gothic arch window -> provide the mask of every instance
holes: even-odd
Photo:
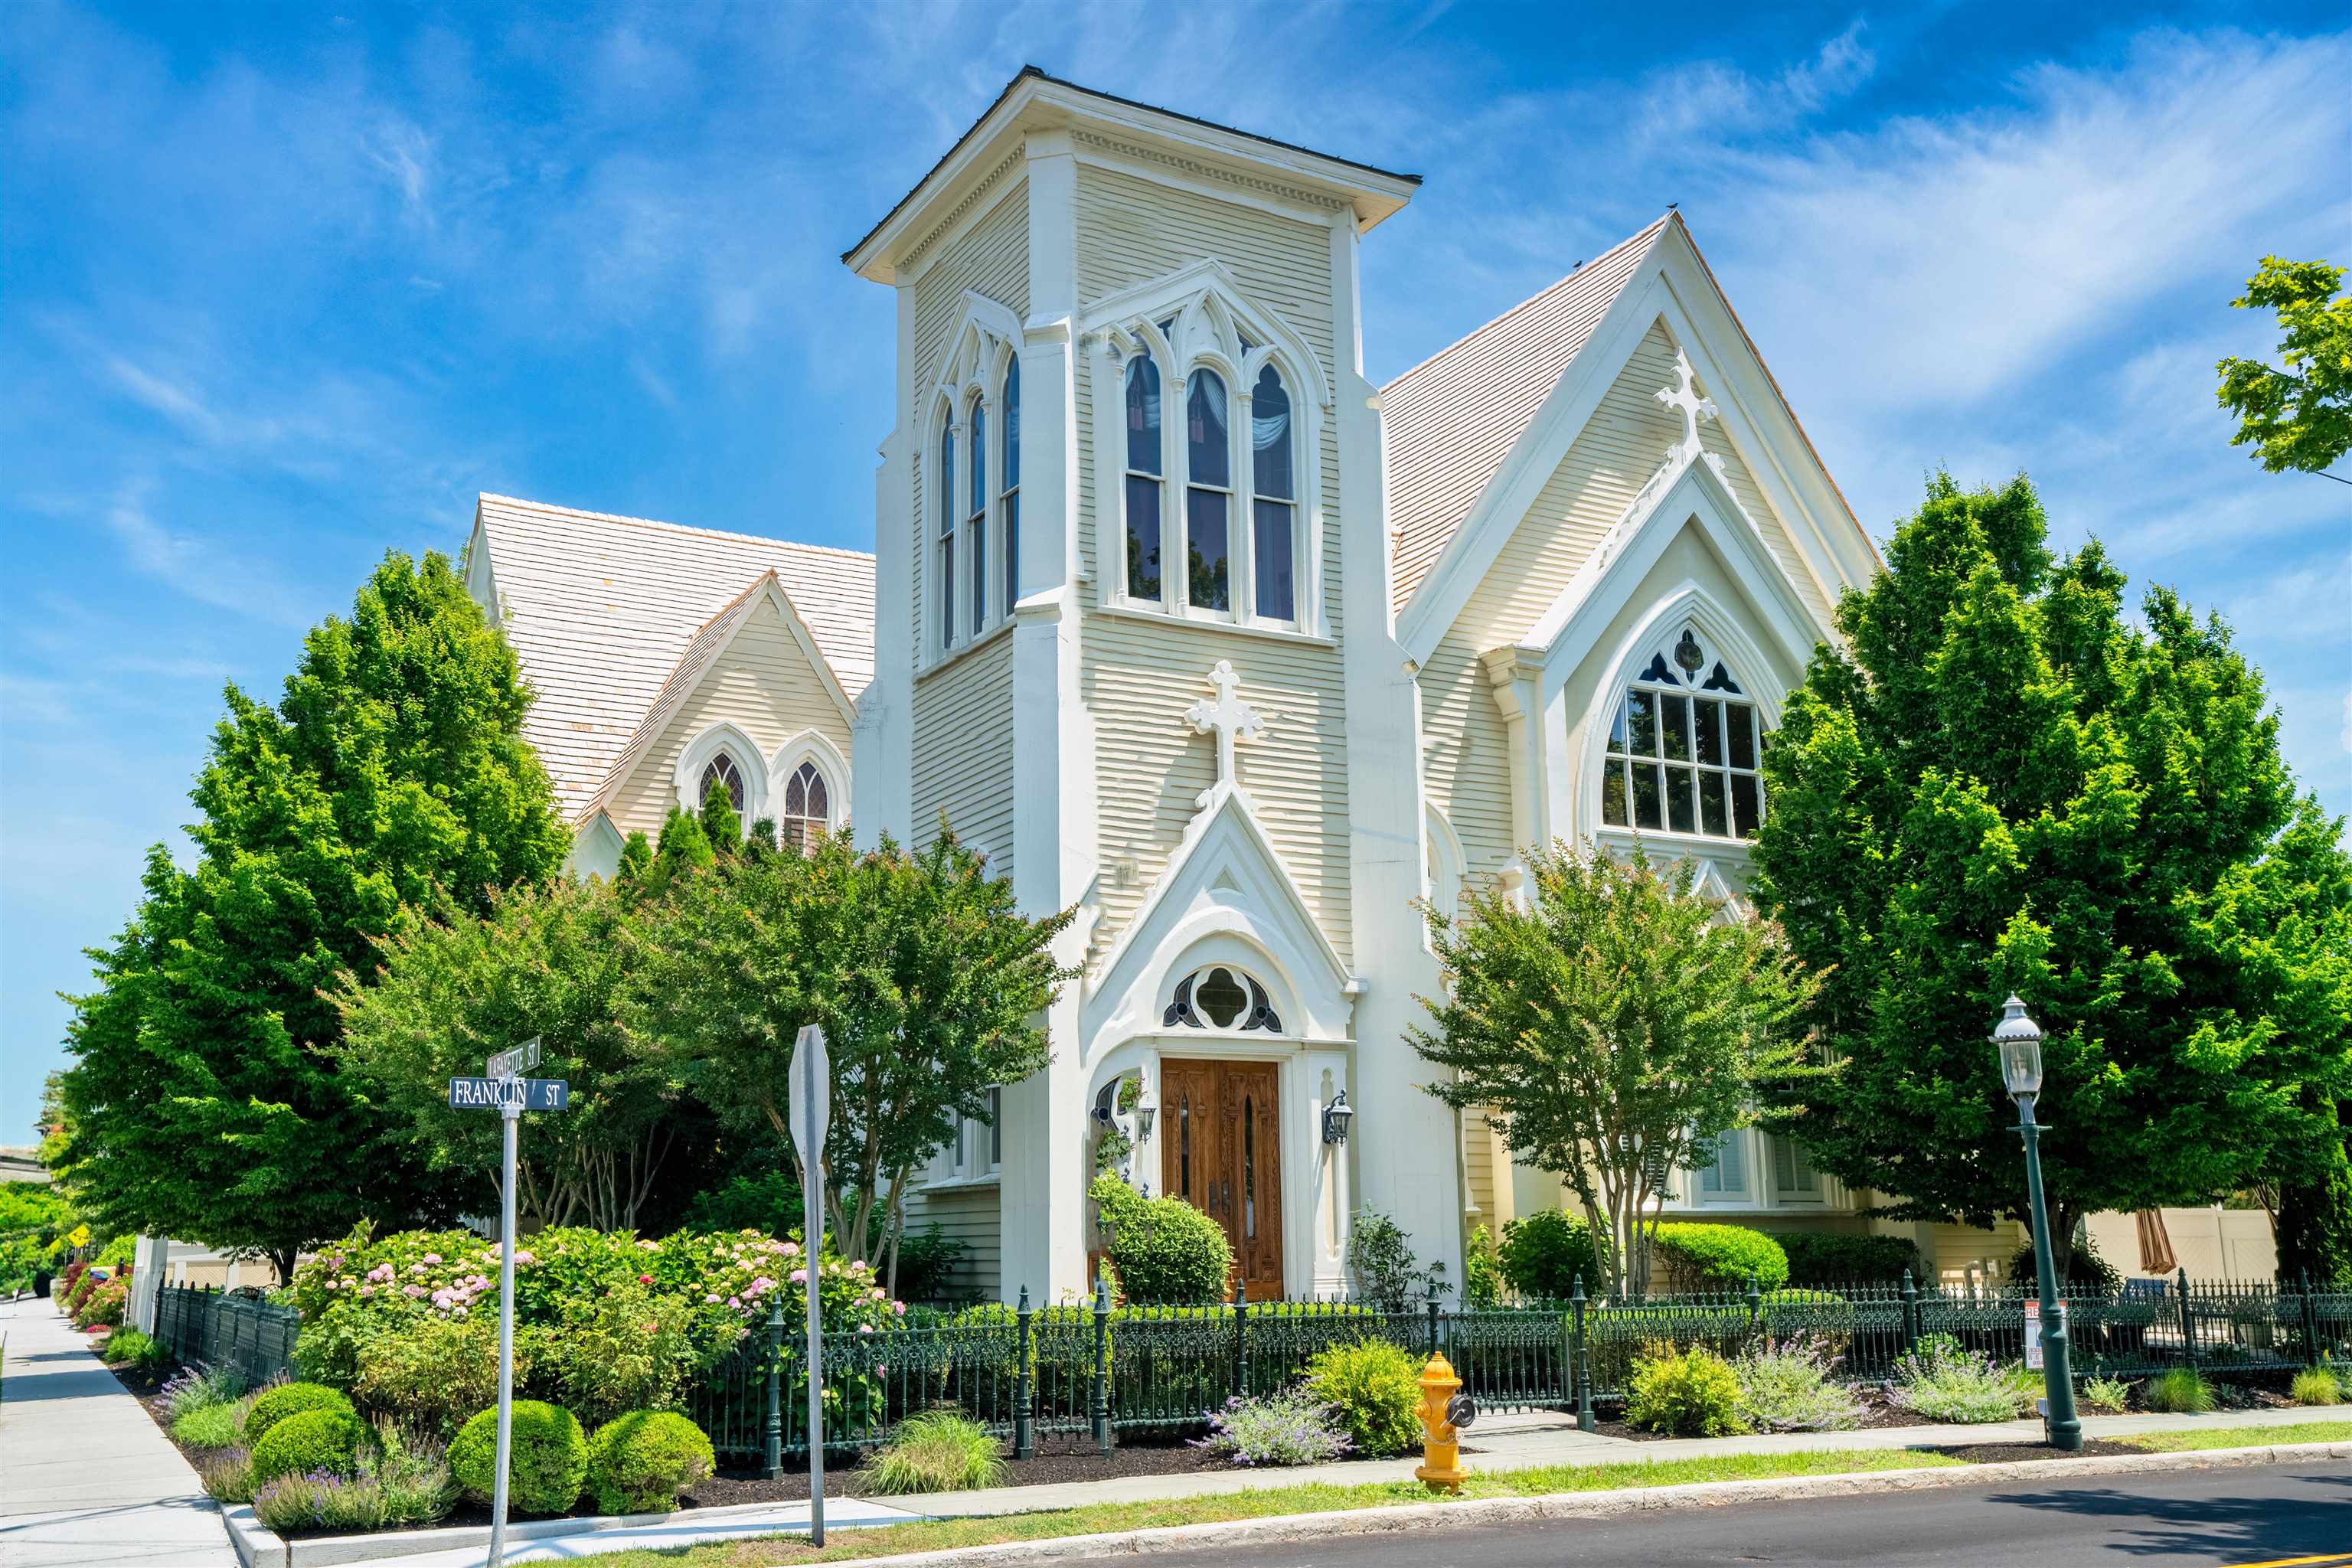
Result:
[[[1003,531],[1003,613],[1009,617],[1019,596],[1020,363],[1015,355],[1009,357],[1002,384],[1000,424],[1003,444],[1000,471],[1003,489],[999,503]]]
[[[1605,750],[1601,784],[1601,818],[1606,825],[1720,838],[1753,839],[1764,808],[1760,760],[1767,741],[1760,712],[1752,698],[1691,626],[1685,626],[1677,637],[1654,649],[1647,663],[1627,686],[1613,713]]]
[[[1161,541],[1163,443],[1161,422],[1160,377],[1159,368],[1147,352],[1129,360],[1125,379],[1126,453],[1125,468],[1126,595],[1131,599],[1159,602],[1162,595]]]
[[[1232,431],[1225,382],[1215,371],[1202,368],[1192,371],[1188,380],[1186,402],[1186,574],[1189,604],[1221,616],[1231,611],[1230,516],[1232,508]]]
[[[727,791],[740,819],[746,806],[747,790],[742,771],[730,753],[723,750],[715,753],[705,765],[698,779],[697,793],[698,803],[707,798],[713,783],[720,784]]]
[[[987,437],[988,413],[984,402],[975,395],[970,405],[966,421],[971,472],[964,502],[967,515],[964,529],[969,605],[969,626],[975,636],[988,622],[988,525]]]
[[[1254,595],[1255,614],[1263,620],[1286,622],[1296,621],[1296,489],[1289,395],[1279,373],[1270,363],[1261,369],[1251,401],[1251,423]]]
[[[813,762],[803,762],[786,782],[779,821],[780,835],[783,847],[805,853],[813,845],[817,835],[826,830],[830,823],[830,791],[824,777]]]
[[[956,537],[958,518],[954,504],[956,434],[951,418],[941,422],[938,469],[938,535],[936,548],[937,601],[940,622],[939,648],[942,653],[955,646],[957,586],[956,565]]]
[[[1212,964],[1187,976],[1175,985],[1163,1016],[1163,1026],[1225,1033],[1262,1032],[1279,1035],[1283,1023],[1262,984],[1240,969],[1225,964]]]

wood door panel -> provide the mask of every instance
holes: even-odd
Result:
[[[1234,1250],[1235,1275],[1250,1300],[1279,1299],[1283,1289],[1279,1091],[1279,1068],[1268,1063],[1167,1060],[1161,1063],[1161,1189],[1185,1200],[1219,1224]]]

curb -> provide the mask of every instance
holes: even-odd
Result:
[[[1180,1526],[891,1555],[863,1560],[859,1568],[998,1568],[1062,1560],[1169,1553],[1199,1548],[1273,1545],[1306,1540],[1523,1524],[1754,1502],[1814,1500],[2024,1481],[2049,1481],[2161,1471],[2231,1469],[2352,1458],[2352,1442],[2001,1463],[1513,1498],[1459,1500]]]

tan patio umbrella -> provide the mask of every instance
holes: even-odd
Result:
[[[2179,1266],[2161,1212],[2154,1209],[2142,1209],[2136,1214],[2140,1265],[2143,1273],[2159,1277],[2171,1274]]]

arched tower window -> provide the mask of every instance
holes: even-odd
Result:
[[[970,606],[969,624],[975,637],[987,623],[988,566],[987,511],[989,493],[987,482],[987,414],[984,406],[976,396],[969,407],[968,435],[971,471],[965,506],[968,513],[965,525]]]
[[[955,538],[958,521],[954,500],[955,458],[955,435],[951,420],[942,425],[938,471],[939,508],[938,536],[936,550],[940,628],[939,647],[943,652],[954,646],[956,616]]]
[[[1656,649],[1643,669],[1629,683],[1612,720],[1601,777],[1601,817],[1608,825],[1726,838],[1753,839],[1765,805],[1759,767],[1766,739],[1759,710],[1722,663],[1686,626],[1673,645]]]
[[[1019,597],[1020,364],[1016,355],[1008,361],[1003,385],[1001,422],[1003,447],[1000,468],[1003,489],[1000,503],[1003,533],[1003,613],[1009,616]]]
[[[1263,619],[1288,622],[1297,619],[1294,557],[1296,489],[1293,469],[1290,399],[1278,371],[1270,363],[1262,368],[1251,401],[1254,598],[1256,616]]]
[[[830,822],[828,788],[824,777],[813,763],[803,762],[785,785],[782,811],[779,819],[781,839],[786,847],[806,853],[817,835],[826,830]]]
[[[1129,362],[1125,398],[1127,432],[1125,485],[1127,594],[1129,598],[1158,601],[1162,594],[1161,545],[1162,482],[1163,463],[1160,370],[1149,354],[1139,354]]]
[[[1232,504],[1230,421],[1225,383],[1214,371],[1204,368],[1193,371],[1188,382],[1186,415],[1186,549],[1188,600],[1192,606],[1222,613],[1231,610],[1229,521]]]
[[[698,784],[697,803],[707,799],[713,782],[721,784],[729,794],[734,809],[740,816],[745,808],[746,788],[740,769],[730,754],[723,751],[714,754],[703,769]]]

